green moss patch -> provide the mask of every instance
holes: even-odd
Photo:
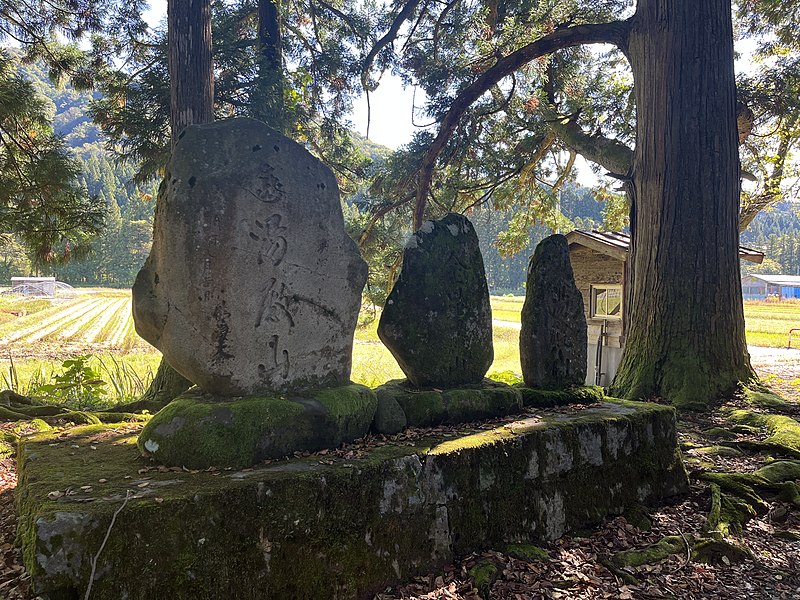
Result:
[[[0,438],[0,458],[7,458],[14,455],[18,436],[11,433],[4,432]]]
[[[501,417],[520,412],[522,408],[521,395],[517,389],[506,384],[486,379],[481,384],[469,385],[453,389],[444,389],[416,388],[407,379],[390,381],[374,390],[381,402],[395,401],[402,409],[408,426],[427,427],[445,424],[456,424]]]
[[[651,531],[653,524],[649,512],[646,507],[640,504],[636,504],[626,510],[623,515],[629,524],[643,531]]]
[[[163,464],[200,469],[212,466],[238,468],[250,466],[268,458],[279,458],[298,451],[332,448],[367,434],[379,401],[368,387],[353,384],[345,386],[318,390],[302,396],[280,397],[251,397],[224,400],[195,391],[188,392],[174,400],[152,418],[141,434],[138,444],[141,451]]]
[[[528,407],[545,408],[568,405],[569,404],[591,404],[603,401],[605,397],[602,387],[596,386],[584,386],[559,390],[547,390],[530,388],[523,385],[514,386],[521,391],[524,406]]]
[[[534,545],[517,543],[507,545],[505,552],[508,555],[521,560],[531,561],[542,560],[549,560],[550,557],[548,552],[542,548]]]
[[[488,598],[492,584],[499,577],[501,570],[497,563],[489,559],[484,559],[468,570],[468,576],[473,579],[474,586],[479,592],[482,598]]]

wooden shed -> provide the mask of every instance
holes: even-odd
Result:
[[[628,257],[631,237],[625,233],[575,230],[566,235],[570,251],[570,258],[576,283],[583,297],[588,330],[588,355],[587,384],[610,385],[617,371],[625,341],[625,283],[627,279]],[[740,258],[760,264],[765,256],[760,251],[740,246],[739,251]]]

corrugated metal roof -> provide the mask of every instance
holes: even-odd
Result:
[[[602,232],[594,230],[590,232],[583,230],[575,230],[569,233],[567,238],[572,237],[569,242],[575,242],[577,237],[584,236],[607,246],[628,252],[630,245],[630,235],[623,232]],[[739,245],[739,257],[752,262],[761,263],[764,257],[764,253],[757,250]]]
[[[800,276],[780,275],[770,275],[752,274],[751,277],[765,282],[771,285],[786,287],[800,287]]]

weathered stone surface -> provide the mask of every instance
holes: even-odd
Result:
[[[226,396],[303,389],[346,383],[350,376],[352,343],[367,267],[344,228],[336,180],[331,171],[302,147],[259,122],[247,119],[234,119],[187,127],[177,144],[160,191],[152,251],[133,288],[133,310],[137,332],[162,352],[172,367],[207,392]]]
[[[138,457],[132,428],[92,426],[61,433],[40,434],[23,442],[19,453],[18,524],[25,562],[37,594],[63,598],[83,598],[92,564],[115,511],[132,495],[116,520],[97,563],[92,600],[214,599],[231,597],[240,600],[366,598],[389,585],[433,572],[459,556],[512,543],[555,539],[570,530],[584,528],[637,502],[654,503],[688,488],[676,443],[674,412],[670,407],[626,402],[601,404],[575,413],[515,419],[491,431],[469,430],[461,437],[419,439],[414,446],[390,443],[353,458],[320,461],[320,456],[282,461],[245,471],[138,473],[147,463]],[[69,488],[78,492],[52,501],[47,494]]]
[[[375,433],[390,435],[398,433],[408,426],[408,423],[404,412],[400,405],[394,397],[385,394],[378,397],[378,403],[372,427]]]
[[[373,390],[361,385],[352,384],[333,388],[325,388],[301,394],[293,393],[285,397],[250,397],[221,400],[192,389],[175,399],[152,418],[140,435],[138,445],[140,450],[162,464],[202,469],[212,466],[239,468],[248,467],[270,458],[280,458],[298,451],[312,451],[335,447],[363,436],[369,431],[378,402]]]
[[[591,404],[603,401],[605,397],[603,388],[599,386],[592,386],[572,387],[564,389],[549,390],[529,388],[522,385],[515,385],[514,387],[519,390],[522,396],[522,402],[525,407],[545,408],[568,405],[569,404]]]
[[[472,384],[445,390],[416,388],[407,379],[390,381],[374,390],[380,401],[395,401],[403,412],[408,426],[427,427],[445,424],[456,424],[495,418],[518,413],[522,410],[522,394],[519,389],[486,378],[479,384]]]
[[[587,362],[587,327],[582,296],[574,281],[566,236],[556,234],[546,238],[539,243],[529,263],[525,299],[521,313],[520,358],[525,385],[532,388],[557,389],[583,385],[586,378]]]
[[[474,228],[464,216],[450,213],[439,220],[426,222],[408,240],[404,253],[401,273],[388,298],[380,319],[378,335],[391,352],[410,381],[418,387],[455,387],[463,384],[480,383],[493,360],[491,309],[483,262]]]

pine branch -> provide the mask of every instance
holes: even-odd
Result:
[[[443,119],[436,137],[429,147],[419,167],[416,204],[414,215],[414,227],[418,228],[424,220],[424,211],[433,176],[433,172],[437,159],[456,128],[461,118],[471,105],[495,84],[535,59],[562,49],[581,45],[602,43],[613,44],[622,50],[626,50],[630,21],[617,21],[609,23],[581,25],[558,29],[552,33],[522,47],[499,60],[472,83],[463,90],[453,102]]]

